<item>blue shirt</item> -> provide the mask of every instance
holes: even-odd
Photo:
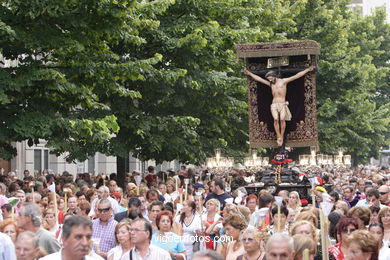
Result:
[[[159,233],[153,234],[152,238],[151,243],[152,244],[159,247],[160,248],[169,251],[173,253],[181,253],[185,251],[185,248],[182,239],[182,237],[177,235],[176,234],[171,232],[167,232],[166,234],[165,232],[165,239],[161,239],[161,237],[159,237]]]

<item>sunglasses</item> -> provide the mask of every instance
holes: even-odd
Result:
[[[348,229],[350,230],[346,229],[344,229],[343,228],[342,233],[351,233],[357,230],[358,229]]]
[[[385,195],[389,193],[387,192],[380,192],[379,191],[380,195]]]
[[[103,209],[98,208],[98,211],[101,212],[107,212],[112,208],[109,207],[107,208],[101,208]]]

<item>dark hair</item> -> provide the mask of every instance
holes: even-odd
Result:
[[[164,216],[168,216],[169,219],[171,223],[171,228],[173,224],[173,217],[171,212],[166,210],[161,211],[157,216],[156,219],[156,224],[158,229],[160,229],[160,226],[159,226],[161,218]]]
[[[329,194],[330,196],[335,198],[335,202],[337,202],[340,198],[339,194],[335,191],[331,191]]]
[[[266,207],[269,203],[273,202],[274,199],[272,195],[268,194],[265,194],[260,196],[258,202],[259,200],[259,208],[261,208]]]
[[[81,191],[77,191],[79,192],[75,192],[77,193],[75,194],[77,198],[82,197],[80,196],[85,196],[85,194]]]
[[[342,230],[346,228],[350,225],[353,225],[357,230],[359,227],[358,223],[356,219],[352,217],[342,216],[339,221],[338,225],[337,226],[337,234],[341,236]]]
[[[138,207],[142,206],[141,205],[141,200],[140,202],[139,198],[135,197],[131,197],[128,202],[128,206],[129,208],[133,206]]]
[[[220,179],[214,179],[213,182],[214,180],[214,185],[220,187],[221,190],[224,190],[225,186],[224,188],[224,184],[222,180]]]
[[[150,189],[152,190],[148,190],[146,194],[146,199],[149,199],[149,196],[153,195],[157,195],[158,197],[158,192],[156,190]]]
[[[372,206],[369,207],[369,208],[371,212],[371,214],[375,213],[379,213],[380,209],[380,207],[372,205]]]
[[[285,215],[287,217],[289,213],[289,210],[286,208],[288,207],[286,207],[282,205],[281,207],[280,205],[280,213]],[[278,209],[278,207],[274,207],[271,212],[272,216],[275,217],[273,216],[277,215]]]
[[[374,222],[370,224],[368,228],[369,231],[372,227],[380,227],[383,233],[384,231],[384,227],[382,223],[378,222]]]
[[[196,210],[196,205],[194,201],[190,200],[186,200],[185,202],[186,202],[188,206],[192,208],[192,211],[194,215]],[[179,222],[182,224],[184,223],[185,215],[185,214],[183,211],[180,216],[180,218]]]
[[[342,188],[345,189],[349,189],[350,192],[353,192],[354,188],[353,190],[353,186],[352,188],[351,186],[347,184],[346,187]]]
[[[376,199],[379,199],[380,195],[379,191],[377,189],[371,188],[373,189],[369,189],[366,193],[366,198],[370,197],[375,196]]]
[[[10,204],[5,204],[1,206],[1,209],[3,209],[3,208],[7,210],[7,212],[10,212],[12,209],[12,205]]]
[[[171,212],[173,214],[174,214],[174,210],[172,206],[168,205],[164,205],[164,210]]]
[[[90,219],[86,217],[78,215],[74,215],[69,218],[67,218],[64,222],[62,229],[62,235],[67,238],[69,237],[71,233],[74,226],[76,226],[89,227],[92,231],[92,223]]]
[[[342,215],[337,212],[334,211],[330,213],[328,217],[330,223],[329,228],[329,233],[332,238],[336,238],[337,236],[337,225]]]
[[[139,210],[135,209],[131,209],[133,210],[129,210],[128,213],[128,218],[132,220],[139,218],[143,218],[143,215],[142,214]]]
[[[152,208],[152,207],[157,206],[159,206],[162,211],[164,208],[164,206],[162,202],[160,201],[153,201],[153,202],[149,204],[148,209],[149,210],[153,209]]]
[[[147,168],[148,172],[153,172],[155,168],[152,166],[150,166]]]

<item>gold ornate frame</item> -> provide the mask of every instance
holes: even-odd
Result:
[[[266,70],[266,63],[251,58],[254,58],[307,55],[307,62],[297,62],[290,64],[289,68],[301,68],[310,65],[316,65],[317,57],[321,51],[318,43],[314,41],[298,41],[296,42],[276,42],[256,44],[245,44],[237,46],[237,53],[239,58],[245,58],[247,67],[252,71]],[[285,146],[294,147],[301,147],[314,146],[318,147],[318,139],[316,99],[316,72],[311,72],[304,76],[304,95],[305,119],[297,122],[295,130],[288,133],[286,137],[286,141]],[[258,110],[258,89],[257,82],[249,78],[249,126],[250,148],[266,148],[277,147],[276,136],[274,132],[269,131],[266,122],[260,120],[259,114],[263,112]]]

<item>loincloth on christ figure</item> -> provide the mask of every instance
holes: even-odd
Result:
[[[287,101],[283,103],[275,103],[271,104],[271,111],[272,115],[275,120],[281,120],[290,121],[292,117],[291,113],[288,107],[288,103],[289,104]]]

